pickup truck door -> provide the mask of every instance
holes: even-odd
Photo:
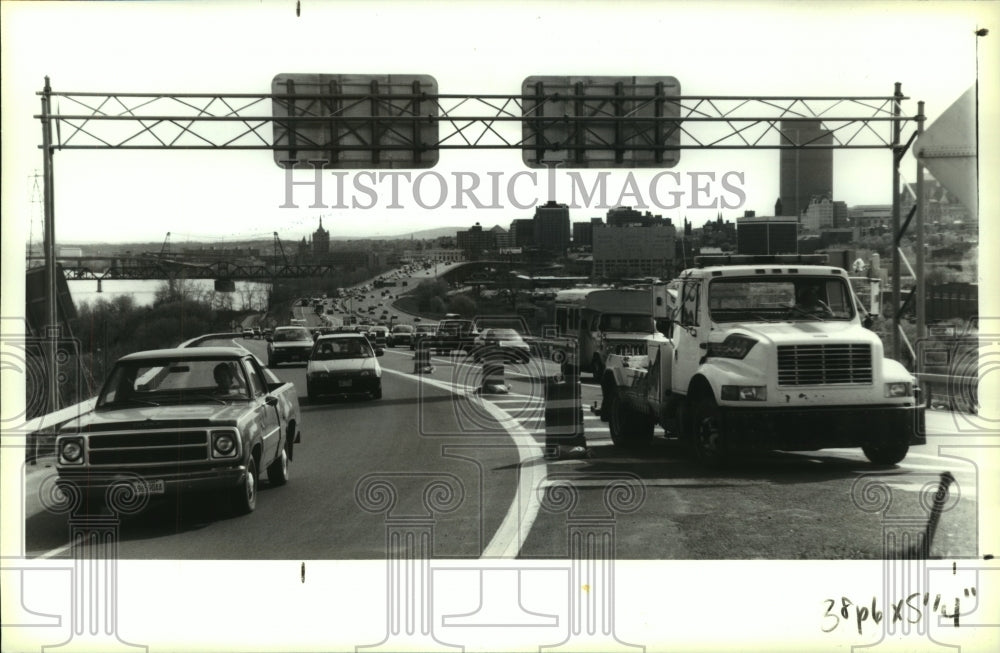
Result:
[[[266,467],[268,463],[276,458],[283,443],[283,432],[279,415],[279,406],[269,406],[266,402],[268,391],[266,383],[254,364],[248,359],[244,359],[243,363],[249,379],[252,393],[252,409],[254,413],[252,418],[261,430],[262,438],[262,467]]]
[[[691,378],[700,366],[702,359],[706,352],[701,346],[707,342],[708,325],[706,320],[700,319],[702,301],[702,279],[689,278],[682,281],[678,301],[677,320],[673,327],[672,338],[673,347],[672,382],[671,386],[674,392],[686,395]]]

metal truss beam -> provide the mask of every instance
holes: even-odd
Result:
[[[226,94],[50,92],[58,108],[52,113],[35,115],[57,125],[54,149],[151,149],[307,151],[327,152],[411,150],[417,152],[451,149],[536,149],[585,150],[622,144],[583,144],[581,135],[596,136],[595,127],[620,124],[639,125],[629,150],[695,149],[894,149],[892,126],[916,119],[893,113],[894,103],[907,98],[871,96],[704,96],[580,95],[471,95],[414,93]],[[780,124],[819,121],[832,136],[832,143],[780,133]],[[616,115],[614,100],[658,103],[673,109],[662,116]],[[570,100],[585,104],[576,116],[544,117],[545,105]],[[559,142],[538,141],[552,125],[566,128],[567,137]],[[418,125],[437,124],[437,139],[423,143]],[[683,142],[665,147],[663,143],[679,131]],[[389,135],[389,142],[379,141],[379,134]],[[286,115],[273,115],[275,105]]]

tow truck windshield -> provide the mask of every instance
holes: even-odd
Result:
[[[851,320],[855,315],[853,298],[844,280],[839,278],[817,277],[754,279],[735,277],[713,280],[709,286],[708,303],[710,317],[715,323],[734,322],[760,322],[826,320]]]

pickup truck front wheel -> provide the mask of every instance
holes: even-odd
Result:
[[[616,447],[635,449],[648,446],[653,437],[654,423],[645,416],[633,409],[615,393],[609,397],[610,407],[609,428],[612,440]]]
[[[721,414],[718,407],[712,398],[704,397],[696,401],[692,409],[690,443],[697,459],[709,466],[716,466],[724,462],[727,456],[726,433]]]
[[[254,511],[256,506],[257,494],[258,473],[257,464],[252,456],[248,461],[246,473],[243,480],[233,491],[231,496],[231,500],[233,511],[236,515],[245,515]]]

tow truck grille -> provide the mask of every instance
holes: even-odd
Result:
[[[91,466],[114,465],[169,464],[209,460],[208,432],[203,430],[196,431],[169,431],[97,434],[91,434],[88,438],[89,462]]]
[[[813,345],[787,345],[778,347],[778,386],[872,384],[872,358],[870,344],[831,344]]]

